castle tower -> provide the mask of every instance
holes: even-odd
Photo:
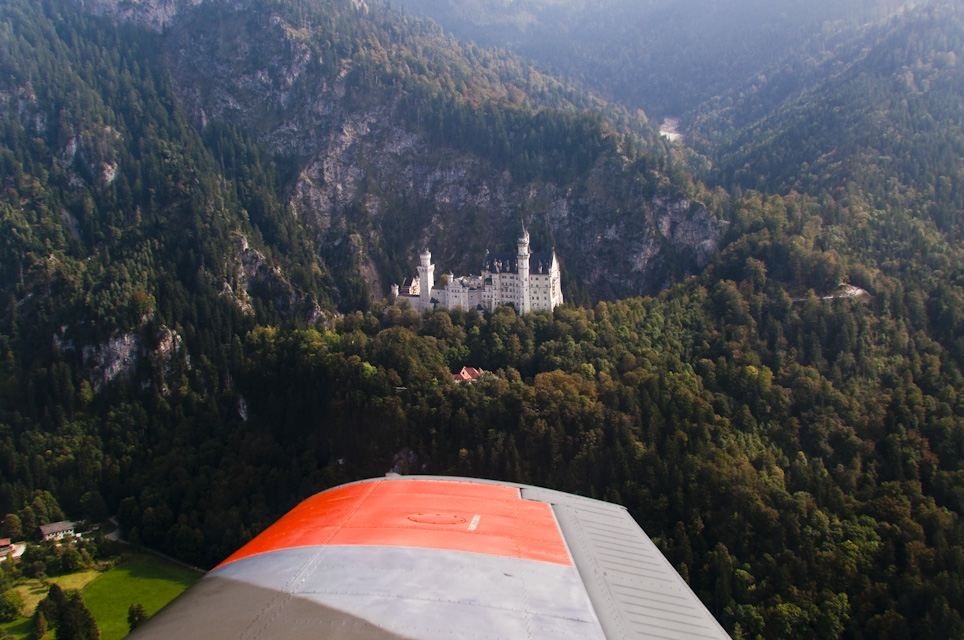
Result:
[[[419,278],[420,290],[419,312],[431,308],[432,290],[434,286],[434,275],[435,265],[431,263],[431,252],[426,248],[420,255],[420,263],[417,269]]]
[[[530,299],[530,285],[529,270],[530,264],[529,235],[523,223],[522,235],[518,240],[517,245],[518,249],[517,260],[518,267],[519,289],[518,311],[520,315],[525,315],[531,310]]]

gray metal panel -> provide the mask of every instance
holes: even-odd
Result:
[[[216,570],[213,574],[249,581],[319,603],[363,619],[400,635],[428,640],[502,638],[508,639],[536,638],[603,640],[603,635],[577,571],[573,567],[464,552],[398,547],[358,546],[338,546],[283,550],[243,559]],[[284,581],[284,575],[299,575],[297,582]],[[296,570],[304,563],[311,567],[306,571]]]
[[[676,640],[693,639],[729,640],[729,636],[627,511],[621,506],[550,490],[524,487],[521,491],[524,498],[551,504],[572,556],[585,584],[591,600],[608,639],[653,638]]]
[[[217,638],[260,640],[283,638],[347,638],[445,640],[606,640],[577,570],[572,566],[464,552],[400,547],[358,546],[315,546],[274,551],[244,558],[215,569],[190,590],[192,598],[181,597],[163,610],[159,625],[145,625],[138,638],[149,639],[209,640]],[[317,634],[305,633],[315,625]]]
[[[264,615],[271,612],[265,606],[278,600],[278,590],[258,586],[247,582],[223,576],[209,575],[190,588],[127,636],[127,640],[205,640],[257,638],[268,638],[274,640],[336,639],[341,640],[413,640],[403,636],[395,634],[365,620],[305,598],[286,598],[278,611],[284,615]]]

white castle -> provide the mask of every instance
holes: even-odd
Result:
[[[431,263],[431,254],[427,248],[421,253],[417,276],[406,281],[401,288],[396,283],[391,287],[396,305],[406,300],[419,312],[439,306],[452,309],[494,311],[498,305],[512,305],[520,315],[539,310],[550,311],[563,302],[558,261],[554,252],[529,253],[529,233],[524,228],[517,243],[518,253],[487,253],[481,275],[454,277],[452,273],[447,274],[445,283],[440,286],[435,285],[435,265]]]

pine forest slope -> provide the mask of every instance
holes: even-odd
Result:
[[[863,194],[869,207],[879,209],[897,206],[919,210],[945,230],[954,228],[964,203],[964,124],[960,115],[964,109],[964,64],[960,60],[964,46],[964,12],[958,4],[943,2],[909,12],[848,44],[835,58],[832,68],[811,76],[810,82],[785,96],[771,89],[799,69],[785,70],[744,92],[745,97],[724,108],[721,101],[705,105],[694,121],[692,143],[713,156],[716,169],[715,180],[745,188],[767,188],[784,194],[792,190],[817,196],[823,193],[848,192]]]
[[[735,638],[951,638],[964,636],[964,261],[960,232],[960,12],[951,5],[927,7],[851,31],[812,60],[793,44],[780,64],[806,73],[733,79],[688,116],[701,157],[687,156],[705,187],[681,169],[682,148],[661,142],[641,115],[575,90],[509,54],[455,41],[433,26],[372,2],[34,2],[7,0],[0,10],[0,514],[17,514],[26,529],[60,514],[96,518],[115,512],[129,537],[195,564],[214,565],[305,496],[339,483],[394,471],[470,475],[537,484],[620,502],[629,509]],[[572,294],[599,302],[520,317],[507,307],[490,314],[440,310],[424,314],[379,304],[380,290],[411,271],[417,251],[428,242],[442,269],[475,269],[484,250],[510,242],[524,219],[538,244],[557,246]],[[490,372],[475,384],[455,385],[449,373],[467,364]],[[844,281],[863,288],[859,296],[840,295]],[[839,10],[851,17],[881,5]]]
[[[320,258],[343,287],[354,291],[353,306],[370,295],[380,298],[411,272],[417,252],[429,245],[443,268],[463,273],[477,271],[485,253],[511,242],[521,222],[533,229],[536,243],[557,249],[574,286],[591,289],[595,298],[653,291],[705,264],[719,237],[719,226],[704,206],[688,197],[686,180],[669,166],[646,122],[563,85],[506,56],[455,43],[425,23],[412,22],[381,7],[359,9],[351,4],[330,3],[322,9],[304,5],[296,12],[206,3],[171,21],[163,39],[176,90],[200,127],[223,122],[244,128],[276,156],[286,157],[294,168],[287,189],[289,211],[313,231]],[[215,25],[224,33],[215,37],[203,25]]]
[[[708,182],[722,184],[732,191],[754,188],[781,195],[803,194],[820,203],[820,231],[813,230],[815,241],[850,265],[850,278],[868,284],[879,276],[901,281],[909,287],[947,286],[958,279],[964,205],[964,68],[958,60],[964,52],[964,13],[955,2],[935,2],[910,11],[844,44],[820,72],[794,73],[809,65],[807,59],[749,87],[744,85],[705,105],[692,116],[689,143],[711,157],[713,169],[701,175]],[[803,77],[802,87],[788,92],[786,88]]]
[[[803,3],[744,0],[740,2],[639,0],[393,0],[395,4],[415,14],[430,17],[460,37],[491,46],[506,47],[619,102],[661,116],[685,113],[738,84],[768,71],[768,66],[807,51],[811,53],[831,47],[841,38],[912,3],[901,0],[869,0],[843,3],[825,0]]]

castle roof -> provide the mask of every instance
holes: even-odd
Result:
[[[505,252],[487,253],[484,264],[484,271],[496,273],[518,273],[518,257],[515,253]],[[548,273],[552,265],[555,258],[554,252],[535,252],[530,255],[529,263],[530,273],[534,274],[543,273]]]
[[[449,290],[455,287],[460,287],[463,289],[478,289],[484,286],[483,279],[481,276],[466,276],[454,277],[453,275],[446,286]],[[435,287],[439,289],[443,287]]]

